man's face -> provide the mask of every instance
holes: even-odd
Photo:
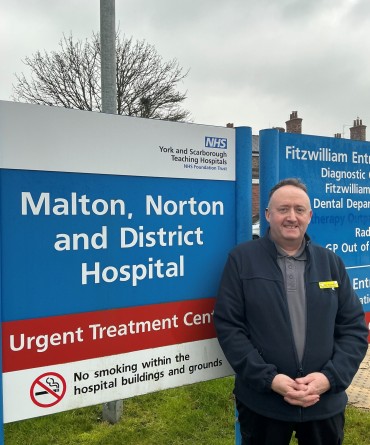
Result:
[[[308,195],[300,188],[291,185],[287,185],[280,188],[274,192],[271,198],[269,207],[266,211],[266,218],[270,225],[270,233],[271,237],[276,243],[284,248],[284,245],[300,245],[304,237],[307,227],[311,220],[312,212]]]

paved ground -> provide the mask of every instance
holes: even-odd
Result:
[[[349,399],[349,404],[357,407],[366,409],[370,409],[370,346],[367,353],[367,354],[360,367],[356,375],[347,391]]]

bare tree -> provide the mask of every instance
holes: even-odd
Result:
[[[38,51],[30,57],[26,57],[23,63],[30,68],[32,78],[28,79],[24,73],[16,74],[17,84],[13,86],[13,99],[17,101],[85,110],[101,110],[100,55],[100,39],[98,34],[93,34],[91,40],[75,41],[72,36],[62,38],[59,44],[61,50],[42,54]],[[187,77],[188,71],[184,73],[177,60],[164,61],[153,46],[144,41],[134,41],[130,38],[122,37],[117,32],[116,41],[117,87],[117,114],[178,121],[185,121],[190,119],[190,112],[182,108],[182,103],[186,98],[186,93],[179,92],[177,86]]]

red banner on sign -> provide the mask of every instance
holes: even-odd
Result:
[[[44,318],[6,322],[2,323],[3,335],[3,372],[8,372],[108,356],[141,350],[207,339],[215,337],[212,314],[215,299],[210,299],[190,300],[170,303],[67,315]]]

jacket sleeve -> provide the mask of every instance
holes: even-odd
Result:
[[[245,314],[244,299],[242,282],[235,259],[230,254],[225,266],[216,302],[214,314],[214,321],[218,339],[221,347],[228,361],[238,376],[248,385],[253,387],[256,391],[263,392],[267,392],[271,391],[272,380],[276,376],[277,372],[276,366],[265,362],[258,351],[250,341],[248,333],[248,326]]]
[[[331,360],[327,362],[321,371],[326,375],[330,382],[331,386],[329,391],[335,393],[343,391],[348,388],[366,353],[368,346],[368,329],[365,322],[363,309],[358,297],[354,291],[347,273],[341,259],[338,258],[341,273],[338,310],[335,323],[334,342],[334,348]]]

